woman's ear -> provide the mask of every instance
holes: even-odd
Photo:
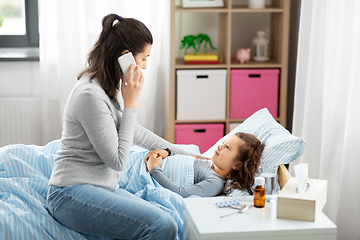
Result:
[[[124,50],[121,54],[121,56],[129,52],[129,50]]]

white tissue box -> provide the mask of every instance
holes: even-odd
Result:
[[[301,194],[297,194],[297,179],[293,176],[286,184],[280,192],[278,196],[277,205],[277,218],[286,219],[298,220],[305,221],[315,221],[317,216],[319,212],[321,212],[327,200],[327,180],[309,179],[308,180],[309,187],[307,191]]]

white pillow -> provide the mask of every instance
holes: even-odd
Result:
[[[213,154],[218,145],[222,143],[227,136],[240,132],[249,133],[255,135],[265,146],[261,158],[261,165],[272,166],[278,166],[281,164],[287,164],[301,156],[304,150],[305,144],[302,138],[297,137],[293,135],[274,119],[267,108],[263,108],[252,115],[228,134],[222,138],[203,154],[208,157],[212,157]]]

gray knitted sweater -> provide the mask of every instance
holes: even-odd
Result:
[[[111,100],[107,95],[96,78],[90,80],[87,75],[83,75],[83,77],[76,83],[67,100],[64,111],[62,136],[56,158],[49,184],[59,186],[67,186],[83,184],[89,184],[108,189],[113,191],[117,189],[121,171],[124,167],[129,157],[132,143],[150,150],[157,148],[162,149],[169,148],[173,154],[180,154],[189,155],[189,153],[163,139],[141,126],[137,122],[137,112],[133,110],[124,108],[122,102],[118,103]],[[120,93],[118,99],[122,100]]]
[[[150,172],[151,176],[161,185],[166,188],[180,195],[185,198],[194,195],[202,197],[209,197],[216,196],[222,193],[226,180],[221,177],[221,176],[214,172],[211,161],[199,159],[195,159],[193,166],[194,170],[194,184],[183,187],[179,187],[169,180],[163,173],[162,169],[158,166],[153,168]]]

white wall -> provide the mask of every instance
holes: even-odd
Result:
[[[37,61],[0,61],[0,100],[9,99],[24,101],[33,101],[37,98],[41,105],[42,91],[42,83],[40,77],[40,63]],[[14,133],[12,137],[5,140],[4,133],[0,132],[0,136],[2,134],[2,140],[1,145],[11,144],[15,142],[18,143],[42,145],[46,144],[48,142],[43,139],[43,130],[44,124],[42,120],[43,118],[41,110],[45,105],[36,106],[36,109],[26,109],[18,118],[13,121],[7,121],[3,122],[4,118],[0,118],[0,129],[15,129],[23,127],[24,123],[20,120],[30,121],[33,123],[32,128],[37,129],[33,137],[23,136]],[[48,108],[50,113],[50,118],[47,125],[52,133],[53,138],[57,139],[61,137],[61,130],[54,130],[57,129],[61,129],[61,116],[58,115],[60,111],[58,101],[54,100],[49,102]],[[7,125],[11,123],[11,127]],[[3,102],[10,102],[8,101],[0,101]],[[11,116],[7,116],[7,119]]]
[[[40,63],[36,61],[0,61],[0,98],[9,97],[40,97],[41,95]]]

